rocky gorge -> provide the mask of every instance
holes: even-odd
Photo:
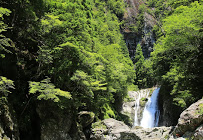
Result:
[[[203,99],[201,99],[182,112],[176,126],[172,126],[166,127],[167,126],[162,126],[151,128],[143,128],[139,126],[133,126],[133,112],[135,112],[135,106],[132,104],[135,104],[135,101],[133,101],[127,102],[123,104],[123,113],[127,114],[129,117],[131,121],[131,126],[127,125],[124,123],[120,121],[113,119],[109,119],[94,123],[92,131],[91,140],[150,140],[148,139],[157,140],[184,140],[188,139],[193,140],[199,140],[203,139],[203,107]],[[136,94],[131,94],[134,92],[129,92],[129,96],[134,98]],[[163,122],[159,122],[160,125]]]
[[[139,126],[133,126],[134,120],[135,105],[135,101],[131,100],[126,101],[123,105],[122,113],[128,115],[131,121],[129,121],[127,126],[124,122],[116,120],[112,118],[97,122],[93,123],[92,126],[90,138],[92,140],[150,140],[148,139],[157,140],[184,140],[188,139],[193,140],[201,140],[203,137],[203,99],[201,99],[182,112],[176,126],[169,126],[171,127],[162,126],[151,128],[143,128]],[[83,128],[90,124],[93,120],[94,115],[90,113],[86,112],[81,112],[81,115],[79,115],[83,121],[81,126],[81,130],[70,130],[71,126],[78,124],[73,124],[72,116],[70,112],[62,113],[57,112],[57,114],[50,110],[47,110],[47,104],[42,104],[38,107],[37,112],[40,118],[43,122],[40,126],[41,140],[74,140],[81,139],[85,140],[86,138],[83,132]],[[19,140],[19,131],[17,123],[15,117],[15,112],[11,113],[8,105],[4,105],[7,111],[0,114],[1,120],[3,119],[5,123],[0,125],[0,139],[7,140]],[[135,92],[129,92],[129,98],[136,98]],[[145,92],[150,91],[150,89],[146,89]]]
[[[183,0],[76,0],[0,0],[0,140],[203,140],[203,98],[202,94],[203,72],[203,43],[203,26],[203,1]]]

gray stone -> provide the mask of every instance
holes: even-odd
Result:
[[[203,120],[203,114],[199,112],[203,104],[203,99],[200,100],[195,103],[194,103],[188,108],[182,112],[178,121],[178,123],[175,128],[173,134],[175,136],[182,136],[186,133],[195,131],[201,124],[202,126]],[[196,131],[201,130],[201,126],[200,128]]]
[[[114,119],[107,119],[100,122],[100,126],[103,125],[105,125],[105,127],[99,128],[94,128],[91,136],[91,140],[150,140],[158,140],[162,139],[167,135],[168,135],[172,128],[173,127],[165,127],[147,128],[149,129],[140,127],[130,128],[122,122]]]
[[[38,104],[37,111],[37,112],[41,120],[41,140],[72,140],[69,134],[69,131],[71,127],[72,123],[72,113],[67,111],[62,110],[58,107],[48,103],[49,102],[41,102]]]
[[[0,140],[3,139],[8,140],[12,139],[10,140],[17,140],[21,139],[19,137],[19,132],[16,116],[14,111],[7,101],[5,100],[6,101],[2,101],[0,107]]]
[[[192,136],[194,136],[194,140],[203,140],[203,123],[202,125],[198,127],[195,131],[194,135]]]

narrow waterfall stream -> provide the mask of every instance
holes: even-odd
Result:
[[[146,90],[141,90],[137,92],[136,95],[137,98],[135,104],[135,115],[134,122],[134,126],[139,126],[140,124],[140,120],[138,118],[140,117],[137,117],[141,115],[138,113],[141,113],[140,104],[140,100],[143,98],[148,98],[149,94],[150,91]]]
[[[159,115],[160,113],[158,109],[158,95],[160,88],[156,88],[153,92],[151,96],[152,97],[148,97],[149,93],[148,93],[146,97],[146,94],[142,94],[140,93],[136,100],[135,107],[135,117],[134,126],[140,126],[146,128],[150,128],[158,126],[159,119]],[[137,115],[138,117],[138,111],[140,107],[139,103],[141,98],[143,97],[148,98],[147,104],[146,102],[144,110],[142,114],[142,118],[141,121],[139,121]]]

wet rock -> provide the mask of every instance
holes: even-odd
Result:
[[[129,55],[132,60],[134,60],[134,58],[136,50],[136,46],[139,44],[141,44],[144,57],[147,58],[151,55],[150,54],[153,50],[153,46],[155,42],[155,35],[153,32],[153,27],[156,23],[156,19],[150,14],[146,12],[145,11],[143,17],[144,23],[142,31],[134,30],[136,27],[137,25],[138,27],[136,18],[139,14],[139,6],[145,3],[144,2],[143,0],[125,0],[126,4],[127,4],[123,19],[125,20],[125,25],[122,31],[123,32],[125,41],[129,51]]]
[[[138,122],[140,122],[142,118],[142,112],[144,111],[145,105],[146,104],[148,99],[147,100],[147,95],[150,95],[151,93],[154,89],[154,88],[150,89],[146,89],[138,91],[130,91],[129,90],[128,95],[130,99],[131,100],[127,101],[123,102],[123,103],[122,107],[121,112],[124,116],[125,114],[127,119],[127,117],[129,118],[128,122],[125,122],[127,125],[132,126],[134,125],[135,111],[136,110],[137,112]],[[140,98],[139,103],[139,109],[135,106],[136,102],[136,98],[137,100],[139,96],[143,96],[144,97]],[[140,94],[142,95],[139,95]]]

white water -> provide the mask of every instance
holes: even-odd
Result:
[[[145,128],[150,128],[158,126],[159,116],[160,113],[158,109],[158,95],[160,88],[158,88],[154,90],[151,97],[149,98],[147,104],[146,102],[145,108],[143,114],[143,118],[142,118],[140,126],[141,126]]]
[[[136,93],[135,111],[134,126],[141,126],[145,128],[150,128],[158,126],[159,116],[160,113],[158,109],[158,97],[159,89],[161,88],[156,88],[153,92],[151,97],[147,97],[149,96],[149,90],[142,90]],[[142,98],[148,98],[148,100],[146,104],[143,112],[141,121],[139,121],[138,116],[140,116],[141,111],[140,110],[140,99]]]
[[[140,124],[140,123],[138,119],[138,113],[142,112],[140,110],[140,106],[139,102],[140,104],[140,99],[143,98],[148,98],[149,94],[150,91],[148,90],[141,90],[137,92],[136,91],[136,95],[135,110],[135,115],[134,122],[134,126],[139,126]]]

